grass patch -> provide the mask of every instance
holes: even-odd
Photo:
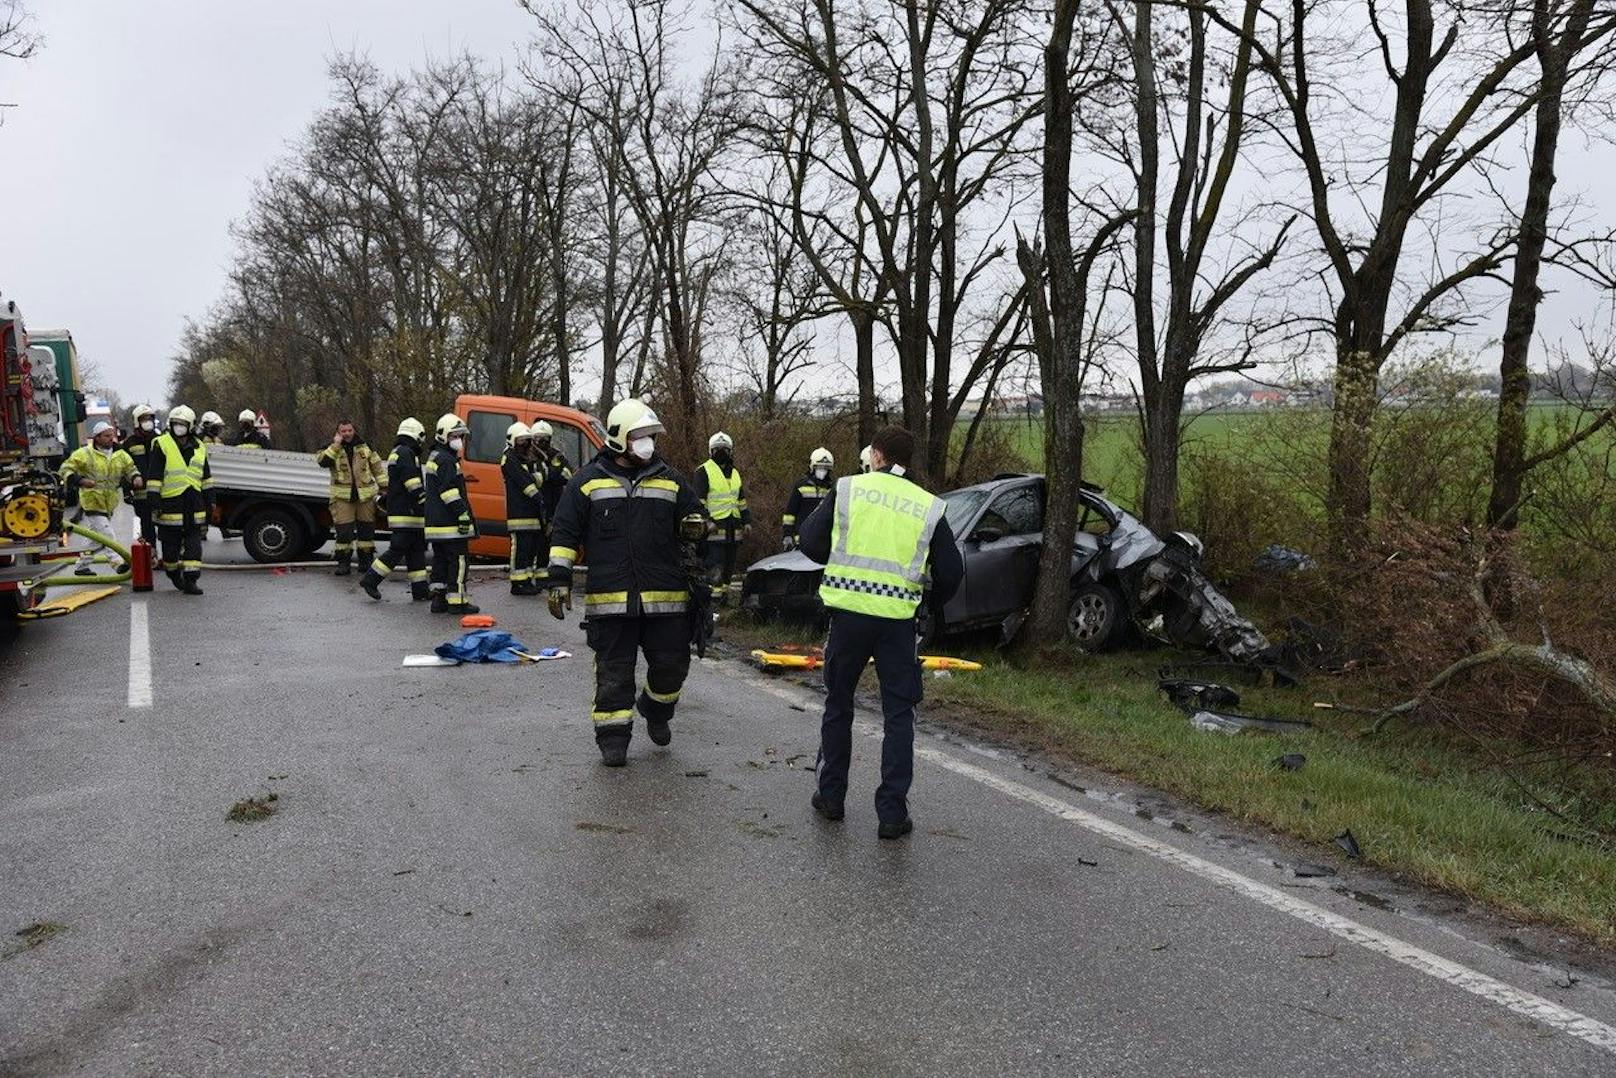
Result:
[[[227,813],[227,821],[234,823],[248,823],[261,821],[274,815],[278,808],[278,795],[272,792],[263,797],[251,797],[238,801],[231,806]]]
[[[1606,945],[1616,943],[1616,850],[1536,808],[1508,776],[1487,768],[1436,730],[1411,730],[1371,740],[1359,736],[1362,718],[1310,708],[1318,690],[1243,689],[1242,710],[1256,715],[1309,718],[1314,730],[1285,736],[1245,733],[1232,738],[1193,730],[1184,714],[1158,697],[1152,675],[1161,655],[1085,656],[1073,653],[1056,669],[1020,670],[989,654],[983,672],[927,682],[929,698],[969,712],[962,721],[989,734],[1010,737],[1138,780],[1244,822],[1274,828],[1334,852],[1333,838],[1349,828],[1362,846],[1364,861],[1421,884],[1460,894],[1511,915],[1566,927]],[[1608,771],[1560,771],[1555,792],[1566,802],[1603,805],[1592,826],[1610,829],[1616,804]],[[1305,753],[1305,767],[1288,772],[1273,763],[1281,753]]]
[[[14,936],[17,942],[13,943],[0,954],[0,958],[8,960],[42,945],[67,930],[67,924],[51,921],[41,921],[29,925],[15,932]]]

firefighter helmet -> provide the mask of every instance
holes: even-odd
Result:
[[[728,450],[733,450],[734,444],[733,440],[726,432],[720,431],[710,437],[708,443],[709,453],[721,448]]]
[[[155,410],[150,406],[145,404],[135,405],[132,411],[132,419],[137,424],[144,418],[155,416]]]
[[[825,446],[814,449],[810,456],[810,466],[813,467],[819,466],[834,467],[834,456]]]
[[[252,409],[248,408],[241,411],[238,415],[238,422],[251,422],[255,423],[257,419],[257,413]]]
[[[531,430],[524,424],[519,421],[509,425],[506,432],[505,441],[507,448],[514,447],[518,440],[531,438]]]
[[[454,434],[464,435],[468,432],[465,424],[455,413],[446,413],[437,420],[435,427],[435,438],[439,443],[446,444]]]
[[[192,409],[184,405],[178,405],[171,409],[168,415],[168,423],[171,425],[175,423],[183,423],[195,427],[196,417]]]
[[[862,472],[869,472],[873,470],[872,446],[866,446],[861,450],[859,458]]]
[[[200,420],[202,427],[218,426],[222,426],[223,422],[222,417],[216,412],[210,410],[204,412]]]
[[[532,434],[535,438],[549,438],[553,437],[553,429],[550,423],[540,419],[530,427]]]
[[[613,407],[607,417],[606,426],[606,445],[615,453],[627,453],[629,441],[633,435],[665,433],[665,429],[655,412],[642,401],[635,398],[628,398]]]
[[[408,437],[418,442],[425,437],[425,426],[417,419],[410,417],[401,421],[397,430],[397,435]]]

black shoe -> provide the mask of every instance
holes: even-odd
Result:
[[[347,576],[351,574],[351,568],[348,562],[338,562],[333,575],[338,576]]]
[[[905,836],[912,832],[913,828],[912,819],[906,817],[903,821],[889,823],[884,821],[878,825],[878,838],[885,840],[894,840]]]
[[[832,802],[816,792],[811,798],[811,807],[823,818],[830,821],[841,821],[845,814],[843,803],[838,802]]]
[[[181,576],[178,570],[172,570],[165,573],[168,578],[176,589],[183,590],[184,586]]]
[[[419,602],[424,601],[428,601],[433,597],[429,591],[412,591],[412,601]]]
[[[441,593],[431,595],[431,600],[430,613],[450,613],[452,609],[449,604],[445,596]]]
[[[378,586],[381,582],[381,578],[367,572],[360,582],[361,589],[373,600],[382,601],[382,597]]]
[[[611,767],[623,767],[627,761],[628,741],[622,741],[614,740],[606,742],[597,742],[601,753],[603,766]]]
[[[450,604],[449,609],[450,613],[462,615],[470,615],[480,613],[480,607],[467,602],[457,604]]]
[[[203,594],[203,589],[194,581],[187,581],[182,584],[181,588],[182,594],[199,596]]]
[[[652,742],[658,746],[665,746],[671,743],[671,732],[669,720],[657,720],[647,718],[647,732]]]

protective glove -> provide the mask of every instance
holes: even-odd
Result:
[[[468,536],[471,534],[473,529],[472,520],[469,514],[462,513],[457,522],[457,531],[459,535]]]
[[[551,565],[546,579],[547,593],[547,606],[552,616],[559,620],[565,620],[565,612],[572,609],[572,595],[571,590],[572,570],[566,566]]]

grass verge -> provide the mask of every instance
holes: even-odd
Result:
[[[1606,946],[1616,945],[1616,848],[1583,829],[1616,833],[1616,778],[1608,767],[1567,768],[1529,776],[1536,798],[1576,811],[1577,825],[1542,810],[1516,779],[1435,727],[1406,726],[1371,739],[1362,736],[1363,717],[1311,707],[1334,690],[1323,681],[1298,689],[1242,689],[1242,711],[1257,715],[1308,719],[1314,730],[1286,735],[1246,733],[1233,737],[1199,731],[1154,689],[1157,665],[1200,658],[1163,652],[1092,656],[1071,651],[1036,669],[1018,669],[989,647],[933,649],[985,662],[984,671],[926,681],[929,717],[1117,773],[1246,823],[1267,827],[1319,846],[1321,860],[1339,858],[1333,837],[1350,828],[1362,847],[1364,862],[1413,882],[1455,893],[1512,916],[1557,925]],[[741,655],[767,643],[804,643],[814,635],[797,630],[747,625],[738,619],[725,625],[724,637]],[[1282,753],[1306,754],[1302,769],[1288,772],[1273,762]]]

